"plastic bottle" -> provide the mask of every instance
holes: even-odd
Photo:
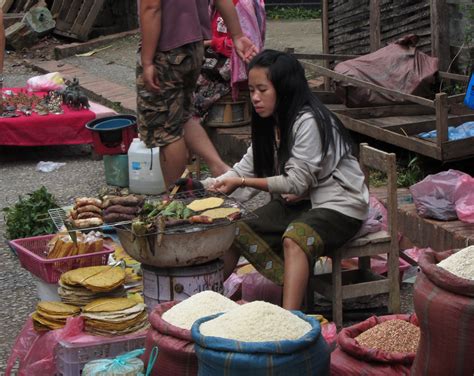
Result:
[[[159,147],[151,148],[147,148],[145,144],[137,138],[134,138],[129,148],[128,153],[129,181],[129,189],[132,193],[145,194],[158,194],[163,193],[166,189],[160,165],[159,151]]]

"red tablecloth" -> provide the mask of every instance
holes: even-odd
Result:
[[[85,144],[92,143],[92,135],[90,131],[85,128],[85,124],[96,117],[95,113],[89,110],[74,110],[67,107],[63,106],[64,113],[60,115],[47,115],[41,116],[34,112],[29,116],[22,115],[14,118],[0,118],[0,145],[17,146],[35,146],[66,145]],[[11,89],[3,89],[3,91],[10,90],[16,92],[22,89],[15,88]],[[38,92],[34,94],[41,97],[46,93]]]

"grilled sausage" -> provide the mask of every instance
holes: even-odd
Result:
[[[114,205],[133,206],[137,206],[142,204],[143,202],[143,197],[141,197],[133,195],[127,195],[129,196],[119,197],[115,197],[110,199],[111,204]]]
[[[107,223],[111,223],[123,221],[128,221],[133,219],[137,216],[131,214],[115,213],[109,213],[103,216],[104,220]]]
[[[104,210],[105,215],[113,213],[125,214],[129,214],[133,215],[138,213],[136,212],[140,211],[138,206],[129,206],[117,205],[113,205]]]
[[[102,202],[100,199],[88,197],[79,197],[81,198],[76,198],[75,202],[75,206],[76,208],[81,207],[87,205],[94,205],[98,207],[102,207]]]
[[[101,214],[94,212],[82,212],[77,215],[77,219],[98,218],[102,218]]]
[[[77,213],[92,212],[99,214],[103,213],[101,208],[96,206],[97,205],[83,205],[85,206],[81,206],[76,209]]]
[[[99,226],[103,225],[103,220],[99,218],[89,218],[85,219],[77,219],[72,221],[73,226],[76,228],[86,228]]]

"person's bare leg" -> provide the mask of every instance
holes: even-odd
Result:
[[[176,180],[180,178],[186,166],[187,162],[187,150],[184,137],[173,143],[160,148],[160,160],[161,168],[166,187],[169,187],[174,184]]]
[[[184,137],[186,145],[191,152],[202,158],[209,167],[211,174],[215,177],[224,173],[231,168],[222,160],[203,127],[201,125],[198,119],[194,118],[190,118],[184,125]]]
[[[226,251],[225,252],[223,257],[224,265],[224,280],[226,280],[232,273],[235,269],[237,265],[238,261],[240,257],[240,253],[236,247],[232,246]]]
[[[284,252],[284,274],[283,297],[283,308],[291,310],[297,310],[301,309],[309,277],[309,263],[306,255],[299,245],[290,238],[285,238],[283,242]]]

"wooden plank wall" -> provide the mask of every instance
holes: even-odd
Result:
[[[430,0],[379,0],[375,2],[368,0],[328,0],[328,20],[329,54],[368,54],[371,50],[371,35],[370,31],[371,7],[374,3],[380,4],[380,14],[379,18],[380,28],[381,47],[407,34],[415,33],[420,37],[419,46],[421,50],[427,53],[431,53],[431,35]]]

